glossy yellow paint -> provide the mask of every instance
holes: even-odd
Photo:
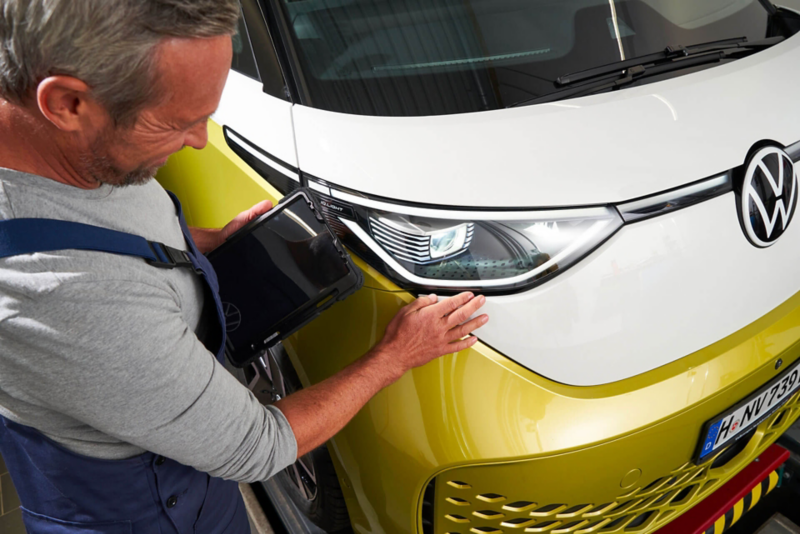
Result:
[[[651,372],[613,384],[583,388],[554,383],[522,367],[483,344],[416,369],[374,397],[330,444],[356,532],[412,533],[420,529],[421,494],[429,481],[453,469],[483,469],[481,481],[490,480],[493,492],[503,494],[535,486],[541,502],[596,503],[611,491],[621,494],[620,483],[632,469],[643,472],[634,487],[641,487],[690,462],[703,424],[775,376],[774,362],[779,356],[788,364],[800,356],[800,293],[754,323],[707,348]],[[381,337],[387,323],[411,297],[357,258],[365,273],[365,287],[283,343],[305,384],[316,383],[338,371],[369,350]],[[219,125],[210,123],[210,146],[202,151],[185,150],[174,156],[158,178],[181,198],[191,225],[221,226],[240,211],[265,198],[277,199],[279,194],[226,147]],[[772,436],[748,447],[732,462],[714,474],[715,479],[725,482],[744,466]],[[520,480],[521,468],[536,465]],[[466,533],[466,527],[446,530]]]

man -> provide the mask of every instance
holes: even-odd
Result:
[[[335,435],[375,393],[415,366],[471,346],[477,340],[468,334],[487,322],[487,316],[472,318],[485,300],[467,293],[440,302],[435,296],[422,297],[400,311],[373,350],[335,376],[265,408],[221,366],[214,276],[200,252],[209,252],[243,224],[272,207],[265,201],[239,216],[222,230],[191,229],[191,235],[180,225],[175,205],[152,177],[168,156],[185,146],[201,149],[206,143],[206,122],[218,105],[231,60],[231,40],[239,12],[236,0],[0,0],[0,237],[0,356],[0,447],[21,497],[25,522],[31,533],[244,532],[248,527],[235,482],[264,480]],[[162,269],[128,253],[126,246],[144,239],[187,251],[194,269]],[[87,239],[98,231],[109,240]],[[56,219],[54,226],[41,225],[41,219]],[[63,221],[92,225],[96,230]]]

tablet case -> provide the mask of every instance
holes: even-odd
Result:
[[[252,324],[245,325],[259,334],[248,337],[246,343],[240,340],[236,346],[229,337],[226,343],[226,354],[231,364],[237,367],[244,367],[253,361],[266,349],[278,343],[312,321],[324,311],[349,296],[362,287],[364,281],[362,272],[354,263],[326,222],[314,196],[308,188],[300,188],[282,198],[276,207],[239,230],[208,256],[214,268],[231,263],[224,258],[242,258],[244,244],[242,239],[267,223],[288,205],[299,198],[313,213],[314,218],[321,223],[330,235],[335,249],[330,260],[342,262],[348,271],[347,275],[322,289],[317,296],[286,316],[276,324],[275,328],[263,330]],[[228,267],[218,269],[221,296],[228,308],[226,315],[228,331],[234,326],[240,328],[242,322],[251,320],[239,310],[253,306],[254,300],[244,303],[227,301],[225,288],[255,280],[265,275],[263,265],[252,261],[236,266],[235,273]],[[248,299],[255,299],[268,307],[270,298],[267,287],[255,285],[247,290]],[[236,291],[240,296],[243,291]]]

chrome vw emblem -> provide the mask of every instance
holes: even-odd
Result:
[[[758,247],[768,247],[775,243],[786,230],[793,216],[797,203],[798,176],[791,158],[780,148],[772,146],[763,148],[754,154],[747,168],[740,197],[740,215],[745,234],[752,244]]]

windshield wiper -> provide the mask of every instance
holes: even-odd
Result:
[[[681,46],[667,46],[663,51],[635,57],[620,61],[564,75],[557,78],[556,83],[561,86],[573,84],[585,80],[612,73],[638,65],[644,65],[660,61],[679,58],[699,53],[724,49],[735,48],[747,43],[747,37],[740,37],[698,44],[687,47]]]
[[[513,107],[548,102],[621,87],[644,77],[719,61],[744,54],[749,54],[774,45],[785,39],[782,35],[749,43],[745,37],[692,45],[688,47],[680,46],[670,46],[660,52],[641,56],[561,76],[555,82],[560,88],[551,93],[513,104],[507,107]]]

